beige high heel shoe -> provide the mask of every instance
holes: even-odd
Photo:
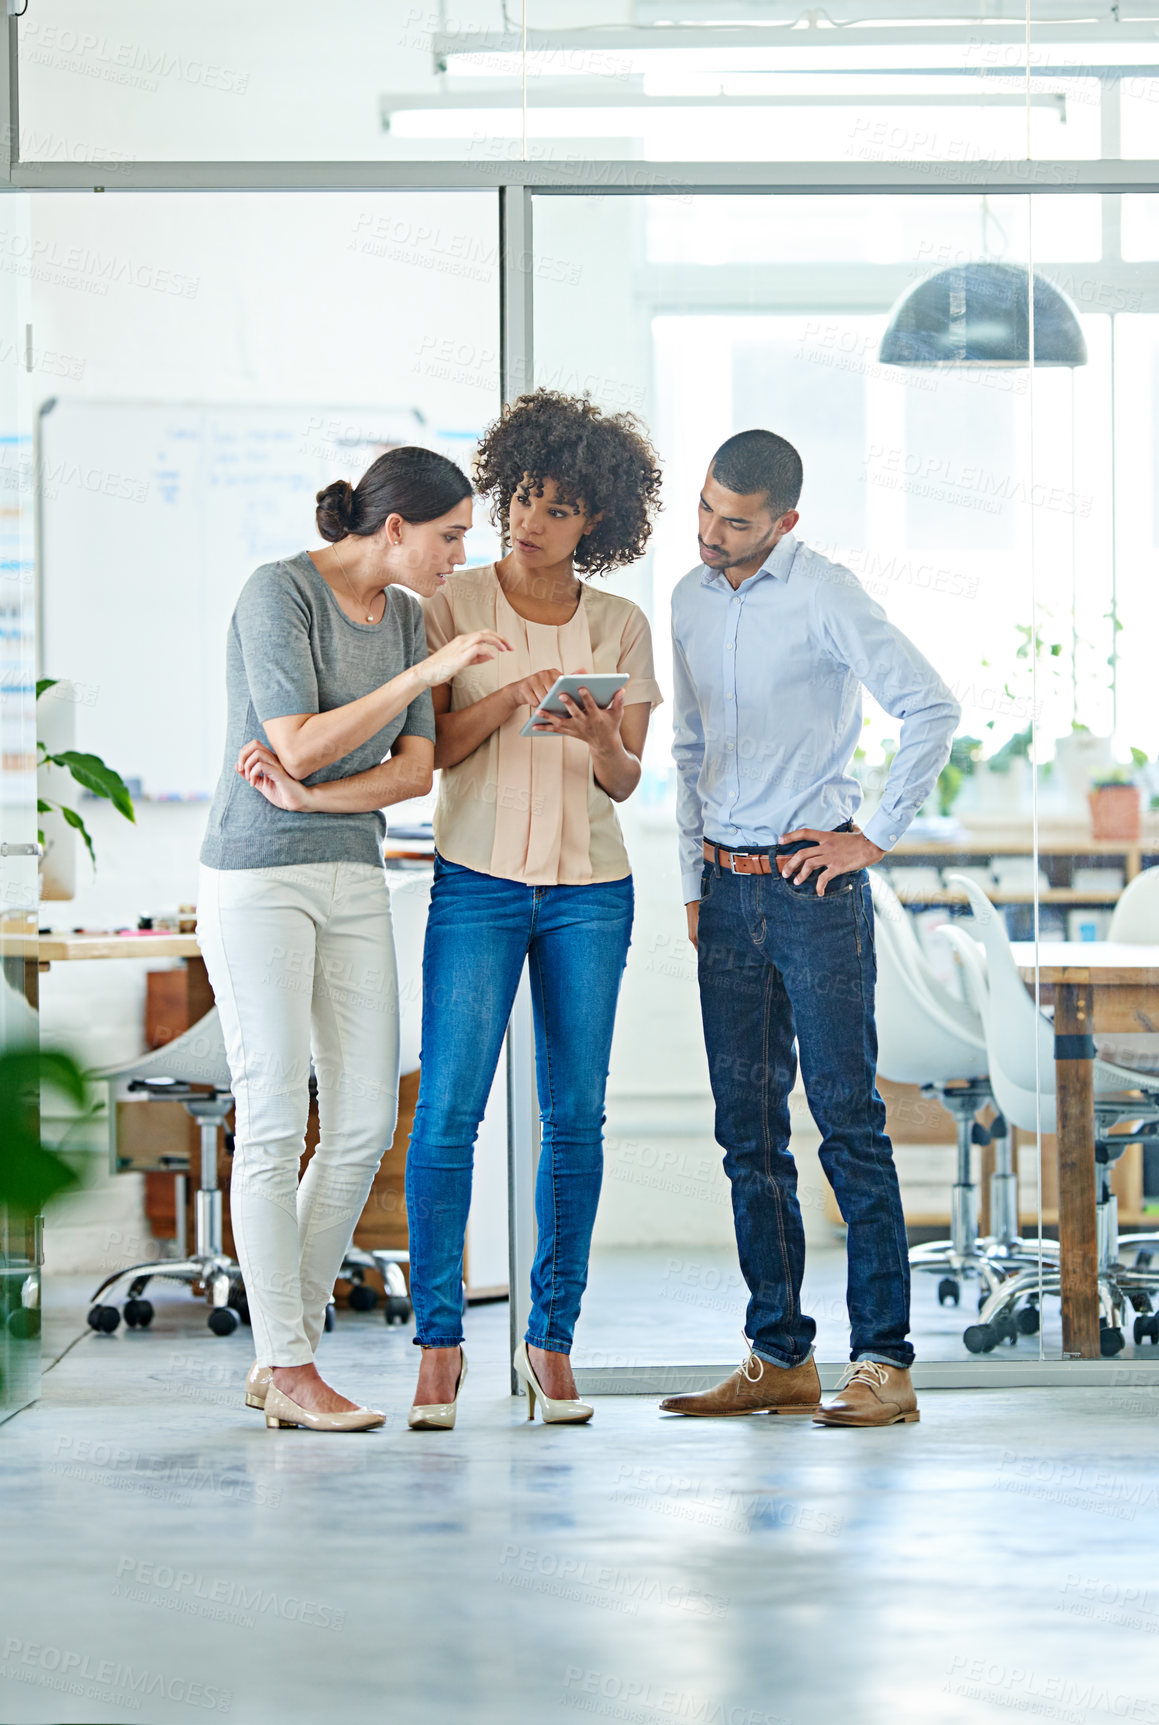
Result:
[[[272,1368],[268,1366],[260,1366],[255,1362],[247,1375],[245,1386],[245,1405],[251,1408],[260,1409],[264,1408],[266,1397],[271,1381]]]
[[[525,1386],[528,1398],[528,1420],[534,1420],[535,1398],[539,1398],[541,1417],[544,1423],[585,1423],[592,1418],[595,1408],[580,1399],[558,1399],[547,1396],[536,1377],[528,1356],[525,1341],[521,1341],[516,1349],[513,1361],[514,1370]]]
[[[467,1375],[467,1360],[464,1348],[460,1347],[461,1365],[453,1399],[447,1404],[413,1404],[408,1414],[408,1426],[412,1429],[426,1430],[431,1429],[453,1430],[455,1424],[458,1396]]]
[[[267,1428],[273,1428],[298,1426],[317,1431],[332,1432],[366,1430],[381,1426],[385,1423],[385,1414],[363,1407],[340,1413],[320,1413],[302,1408],[270,1382],[264,1404]]]

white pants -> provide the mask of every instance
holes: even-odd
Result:
[[[230,1201],[233,1232],[246,1289],[258,1364],[290,1366],[312,1362],[336,1276],[397,1121],[399,1006],[389,889],[382,868],[345,861],[241,870],[201,869],[198,933],[224,1032],[235,1101],[235,1144]],[[299,1185],[308,1109],[311,1053],[318,1084],[319,1144]]]

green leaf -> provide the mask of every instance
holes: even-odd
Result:
[[[132,799],[122,778],[98,756],[71,751],[66,751],[58,756],[51,757],[54,762],[67,767],[78,783],[98,796],[108,798],[122,815],[130,821],[135,821]]]
[[[36,1215],[50,1199],[78,1183],[77,1173],[59,1156],[39,1143],[38,1090],[42,1086],[56,1090],[82,1109],[87,1103],[87,1083],[79,1065],[64,1053],[41,1051],[36,1045],[0,1052],[0,1203],[25,1216]]]
[[[67,824],[72,828],[80,832],[89,853],[91,861],[95,871],[95,852],[91,838],[80,815],[74,810],[64,805],[60,805],[60,811]]]
[[[60,680],[51,678],[43,678],[37,680],[36,687],[36,699],[38,700],[45,691],[50,688],[57,685]]]
[[[1147,765],[1148,761],[1148,756],[1146,751],[1131,745],[1130,752],[1134,766],[1140,768]]]
[[[37,803],[37,813],[50,812],[55,805],[39,797]]]
[[[942,770],[937,781],[937,788],[939,811],[943,816],[948,816],[952,811],[953,806],[961,788],[963,776],[961,769],[951,761]]]

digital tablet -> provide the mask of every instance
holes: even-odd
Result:
[[[628,673],[602,673],[586,675],[565,675],[558,678],[520,732],[520,736],[552,736],[554,732],[534,729],[536,715],[542,710],[566,716],[569,711],[559,698],[561,694],[569,694],[578,704],[580,688],[587,688],[601,710],[609,705],[616,691],[626,685],[630,679]]]

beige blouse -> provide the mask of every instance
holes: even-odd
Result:
[[[434,825],[435,848],[448,860],[477,871],[531,885],[586,884],[623,879],[631,870],[613,803],[594,778],[589,747],[575,738],[520,737],[531,708],[522,705],[465,760],[441,771]],[[460,672],[451,682],[451,708],[455,712],[536,671],[558,667],[563,674],[626,671],[625,702],[659,705],[663,698],[654,674],[650,628],[644,613],[632,602],[582,582],[580,601],[572,618],[560,627],[527,621],[510,606],[492,565],[466,569],[451,577],[439,593],[423,602],[429,649],[434,651],[458,634],[480,629],[496,630],[514,650]]]

